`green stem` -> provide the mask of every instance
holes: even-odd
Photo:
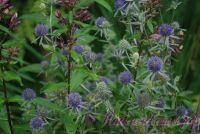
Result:
[[[10,130],[10,133],[13,134],[14,134],[13,128],[12,125],[11,117],[10,113],[9,104],[7,92],[6,81],[5,82],[4,78],[2,78],[3,88],[5,103],[7,113],[7,117]],[[2,56],[1,55],[2,51],[2,47],[1,45],[0,52],[0,60],[2,60]],[[1,71],[3,74],[4,70],[4,66],[1,66]]]

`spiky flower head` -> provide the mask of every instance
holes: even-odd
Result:
[[[156,104],[155,106],[159,108],[163,108],[165,105],[165,104],[164,100],[160,99]]]
[[[46,118],[48,115],[49,111],[46,107],[42,107],[40,106],[38,107],[37,108],[37,115],[43,118]]]
[[[109,79],[107,77],[101,76],[99,80],[97,81],[100,82],[105,82],[103,83],[107,84],[109,83]]]
[[[60,59],[58,58],[56,62],[57,62],[57,65],[62,66],[63,66],[67,63],[62,59]]]
[[[71,48],[74,50],[74,51],[80,54],[82,54],[84,51],[84,47],[83,46],[75,45]]]
[[[158,57],[157,56],[153,56],[148,60],[147,64],[149,71],[153,72],[154,73],[159,72],[162,68],[163,64],[162,60]]]
[[[130,43],[125,39],[121,39],[123,40],[120,40],[119,44],[120,48],[124,49],[125,50],[129,48],[130,48]]]
[[[36,130],[40,129],[44,126],[44,122],[45,123],[41,117],[37,116],[33,118],[33,120],[32,118],[30,122],[30,126],[32,129],[36,129]]]
[[[159,34],[162,36],[170,36],[173,32],[173,28],[168,24],[162,24],[159,28]]]
[[[96,54],[93,52],[89,52],[84,56],[86,61],[90,63],[94,62],[96,59]]]
[[[109,89],[105,82],[100,82],[96,84],[96,90],[97,88],[96,96],[96,100],[100,100],[103,101],[107,100],[112,97],[112,93]]]
[[[105,82],[100,82],[96,84],[96,89],[99,90],[107,90],[108,88]]]
[[[36,96],[36,95],[35,91],[30,88],[26,88],[22,93],[22,98],[23,96],[24,100],[28,101],[32,101]]]
[[[191,112],[192,113],[191,109],[189,109],[183,106],[179,106],[178,108],[177,106],[176,112],[177,116],[190,116]]]
[[[43,24],[37,24],[35,28],[35,35],[38,37],[46,36],[47,35],[49,30],[47,25]]]
[[[98,61],[102,61],[104,56],[102,53],[97,53],[96,56],[96,60]]]
[[[122,84],[126,85],[130,83],[131,83],[132,79],[132,74],[128,71],[124,71],[122,72],[121,72],[119,76],[119,80]]]
[[[143,92],[141,92],[137,97],[137,104],[141,107],[145,107],[149,105],[151,100],[150,97],[147,93]]]
[[[79,93],[70,93],[67,97],[67,103],[70,108],[76,109],[81,107],[81,102],[82,104],[81,99],[81,97]]]
[[[125,4],[126,4],[125,0],[115,0],[114,7],[115,5],[115,10],[119,10],[124,9]]]
[[[105,17],[101,16],[102,17],[98,17],[95,22],[96,26],[99,28],[106,28],[110,26],[109,22],[107,21]]]
[[[41,68],[45,70],[48,69],[49,65],[49,62],[47,61],[42,61],[40,65],[41,65]]]

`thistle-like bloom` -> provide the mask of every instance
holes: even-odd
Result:
[[[104,76],[100,77],[101,78],[97,81],[100,82],[105,82],[103,83],[107,84],[109,83],[109,79],[106,77],[102,77]]]
[[[99,28],[103,28],[104,26],[104,22],[106,22],[106,18],[105,18],[101,16],[102,17],[99,17],[96,19],[96,23],[95,21],[97,27]]]
[[[125,0],[115,0],[114,7],[115,5],[115,10],[119,10],[124,8],[122,7],[124,7],[126,3],[125,4]]]
[[[149,59],[147,64],[148,66],[149,71],[153,72],[154,73],[159,72],[162,68],[163,64],[162,60],[158,57],[156,56],[154,56]]]
[[[131,83],[132,79],[132,74],[128,71],[124,71],[120,73],[119,77],[119,81],[123,84],[127,85],[127,84]]]
[[[49,112],[47,108],[45,107],[37,107],[37,115],[43,118],[46,118],[47,117]]]
[[[74,109],[82,107],[81,106],[81,97],[79,93],[70,93],[67,97],[67,103],[70,108],[74,108]]]
[[[84,47],[82,46],[74,45],[72,48],[74,51],[80,54],[82,54],[84,51]]]
[[[102,61],[104,56],[102,53],[97,53],[96,56],[96,60],[98,61]]]
[[[38,37],[46,36],[48,34],[48,30],[49,30],[47,25],[43,24],[37,24],[35,28],[35,35]]]
[[[179,106],[176,110],[177,117],[178,116],[191,116],[189,115],[193,112],[191,110],[186,108],[187,107],[181,106]]]
[[[124,50],[128,49],[129,47],[130,49],[130,44],[126,39],[122,39],[122,41],[121,39],[119,43],[120,47],[121,48]]]
[[[43,119],[38,116],[34,117],[33,119],[31,119],[30,123],[30,127],[33,129],[41,129],[44,125],[44,123]]]
[[[42,61],[41,64],[40,64],[42,69],[44,70],[48,69],[49,65],[49,62],[47,61]]]
[[[166,24],[162,24],[159,28],[159,34],[162,36],[170,36],[172,34],[173,30],[173,29],[170,25]]]
[[[94,62],[96,59],[96,54],[94,52],[90,52],[88,53],[84,56],[86,61],[90,63]]]
[[[163,108],[165,105],[165,104],[164,100],[159,100],[157,104],[155,106],[159,108]]]
[[[137,104],[141,107],[145,107],[149,105],[151,100],[149,95],[143,92],[141,93],[137,96]]]
[[[32,89],[28,88],[27,88],[23,91],[22,96],[24,99],[24,100],[28,101],[32,101],[36,96],[36,94]]]

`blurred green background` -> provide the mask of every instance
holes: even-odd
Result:
[[[177,8],[174,19],[179,22],[182,28],[187,30],[185,33],[185,37],[183,47],[184,45],[182,52],[177,55],[174,68],[175,68],[177,74],[181,76],[182,78],[180,86],[184,90],[193,92],[192,98],[197,101],[200,97],[200,14],[199,16],[200,10],[200,0],[178,0],[183,3]],[[36,23],[40,21],[45,21],[39,19],[34,19],[26,18],[26,14],[35,14],[35,18],[40,14],[40,11],[44,11],[47,9],[40,4],[42,0],[11,0],[12,2],[17,8],[18,13],[22,20],[22,24],[19,29],[18,33],[20,37],[25,38],[25,43],[23,44],[24,50],[24,56],[27,62],[32,63],[38,63],[42,60],[42,51],[35,45],[31,45],[31,43],[34,39],[34,27]],[[123,27],[119,26],[116,18],[113,17],[113,13],[108,12],[105,8],[95,3],[91,5],[90,10],[94,18],[98,16],[105,16],[113,24],[114,30],[118,33],[119,39],[122,35]],[[165,22],[170,22],[172,14],[171,12],[165,12],[167,8],[171,5],[172,0],[161,0],[163,5],[161,9],[162,10],[163,18]],[[115,6],[114,5],[114,0],[107,0],[111,7]],[[33,82],[29,84],[34,84]]]

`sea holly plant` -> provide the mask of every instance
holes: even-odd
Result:
[[[33,21],[32,33],[36,39],[28,46],[33,45],[42,54],[41,59],[37,64],[30,64],[17,58],[20,51],[14,44],[20,42],[18,38],[14,33],[19,23],[16,13],[12,12],[10,4],[8,0],[0,0],[0,22],[1,48],[0,58],[1,72],[0,77],[2,82],[1,86],[3,90],[4,97],[0,101],[6,107],[1,111],[0,115],[4,120],[0,118],[0,127],[4,133],[12,134],[19,133],[47,134],[106,133],[133,133],[137,134],[154,133],[184,133],[199,132],[199,111],[192,108],[189,99],[187,99],[188,92],[183,92],[179,85],[180,76],[177,76],[173,70],[176,54],[181,52],[184,35],[184,31],[174,17],[170,20],[166,20],[162,17],[161,6],[161,0],[114,0],[112,4],[105,0],[39,0],[34,3],[41,8],[40,14],[36,11],[32,14],[21,16],[22,20],[28,18]],[[21,87],[20,97],[9,97],[9,90],[13,88],[12,83],[17,81]],[[96,16],[92,9],[98,5],[107,14]],[[176,1],[166,10],[167,12],[176,10],[181,3]],[[11,102],[16,102],[17,99],[19,104],[19,113],[16,113],[12,108]],[[29,71],[36,74],[35,80],[24,72]],[[17,74],[16,68],[22,67]],[[118,27],[123,27],[118,34]],[[117,28],[113,22],[117,21]],[[107,15],[112,16],[112,21]],[[28,84],[27,80],[33,84]],[[20,113],[19,117],[15,116]],[[23,79],[23,84],[20,75]],[[5,127],[1,124],[6,124]]]

